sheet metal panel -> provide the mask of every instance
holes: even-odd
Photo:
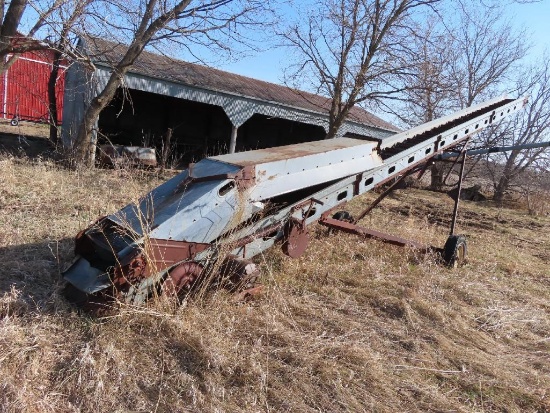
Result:
[[[248,166],[265,164],[273,162],[281,161],[308,156],[325,154],[337,150],[352,148],[356,151],[366,152],[370,153],[377,145],[374,143],[352,138],[336,138],[334,139],[322,140],[255,150],[215,156],[208,159],[216,160],[240,166]]]
[[[65,147],[71,148],[74,143],[74,139],[84,115],[86,109],[93,96],[96,96],[95,81],[92,71],[88,71],[84,64],[74,63],[65,71],[65,88],[63,98],[63,127],[61,131],[62,142]],[[94,128],[92,134],[96,135],[98,128]],[[95,135],[92,139],[95,141]]]
[[[134,233],[137,239],[147,234],[150,238],[203,243],[211,242],[222,234],[232,222],[234,214],[238,207],[237,195],[235,190],[222,194],[218,190],[231,180],[223,178],[201,182],[188,182],[188,169],[148,193],[140,202],[139,205],[133,204],[128,205],[118,212],[107,217],[112,221]],[[206,159],[194,165],[193,172],[195,178],[206,177],[220,174],[237,172],[239,168],[235,166],[210,161]]]
[[[255,166],[255,186],[250,189],[249,196],[252,201],[261,201],[290,192],[342,178],[380,166],[383,162],[375,150],[377,144],[372,142],[349,138],[337,138],[331,139],[231,154],[218,156],[210,159],[226,162],[243,167]]]
[[[205,159],[192,166],[192,178],[215,178],[197,181],[189,180],[188,171],[181,173],[145,196],[139,205],[129,205],[108,218],[118,224],[129,229],[139,237],[148,233],[151,238],[204,243],[211,242],[224,233],[233,225],[249,218],[261,206],[257,202],[293,191],[343,178],[382,165],[382,160],[374,150],[376,143],[347,138],[341,138],[219,156]],[[246,194],[238,194],[234,186],[227,192],[219,190],[232,181],[231,177],[224,179],[223,174],[233,174],[246,167],[254,167],[255,184],[248,188]],[[236,213],[240,219],[235,220]]]

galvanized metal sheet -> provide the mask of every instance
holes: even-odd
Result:
[[[249,166],[255,166],[255,186],[251,188],[248,195],[252,201],[261,201],[290,192],[338,179],[380,166],[383,162],[375,150],[377,144],[349,138],[338,138],[328,140],[318,141],[218,156],[210,159],[219,160],[244,167]]]
[[[103,270],[94,267],[85,259],[79,256],[67,271],[64,272],[64,279],[69,282],[82,291],[86,293],[91,294],[106,288],[112,284],[108,274]]]
[[[215,156],[208,159],[216,160],[240,166],[247,166],[265,164],[280,161],[286,161],[292,159],[305,157],[313,155],[321,155],[331,152],[330,157],[337,157],[334,151],[351,148],[355,151],[362,153],[371,153],[376,146],[375,143],[349,138],[337,138],[333,139],[309,142],[255,150]]]
[[[202,243],[210,242],[219,236],[226,228],[237,208],[237,202],[234,190],[224,195],[220,195],[219,190],[232,180],[220,178],[210,181],[194,182],[189,179],[187,170],[158,187],[145,196],[138,205],[130,204],[115,214],[109,216],[108,218],[124,228],[129,228],[137,240],[147,234],[150,238],[185,241]],[[215,162],[205,159],[194,166],[192,172],[194,178],[200,178],[227,173],[237,172],[240,168],[232,165]]]

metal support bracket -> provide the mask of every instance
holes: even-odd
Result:
[[[402,175],[398,177],[392,185],[386,189],[383,193],[379,195],[377,199],[372,202],[365,210],[360,213],[358,217],[354,220],[353,224],[356,224],[367,215],[386,197],[394,190],[397,189],[400,184],[404,179],[412,174],[419,169],[414,168],[407,171]]]
[[[423,252],[433,251],[438,249],[431,246],[427,246],[412,240],[405,239],[400,237],[388,234],[374,230],[359,226],[354,224],[332,218],[324,217],[320,219],[319,223],[329,228],[338,230],[368,238],[373,238],[390,244],[404,247],[407,246],[417,249]]]
[[[458,182],[457,193],[454,206],[450,230],[450,236],[454,235],[455,231],[457,218],[460,199],[463,180],[465,164],[467,156],[467,149],[468,140],[464,145],[461,153],[462,159],[460,165],[459,181]]]

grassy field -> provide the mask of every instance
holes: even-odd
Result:
[[[433,257],[340,233],[329,235],[322,227],[314,227],[310,247],[301,259],[291,260],[276,247],[257,259],[262,269],[265,294],[248,303],[236,303],[226,291],[213,291],[200,300],[192,298],[179,308],[159,302],[141,308],[125,307],[109,317],[95,318],[80,314],[62,298],[60,272],[73,259],[73,236],[97,217],[116,210],[158,184],[161,179],[149,173],[108,170],[68,171],[46,162],[0,154],[0,412],[284,412],[550,412],[550,217],[529,215],[522,211],[496,207],[490,203],[462,203],[458,230],[469,237],[469,261],[456,271],[439,266]],[[443,195],[416,189],[399,190],[363,221],[364,225],[440,246],[445,242],[453,202]],[[365,197],[349,205],[351,211],[359,210]]]

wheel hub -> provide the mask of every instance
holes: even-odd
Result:
[[[183,293],[185,293],[189,291],[202,272],[203,268],[200,264],[193,262],[185,262],[172,269],[169,273],[162,286],[162,293],[167,296],[178,297]]]

